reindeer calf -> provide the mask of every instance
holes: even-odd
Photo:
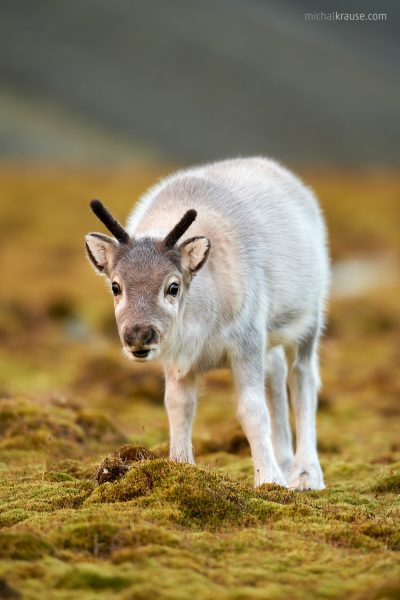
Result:
[[[97,200],[91,202],[92,210],[115,237],[92,232],[85,237],[87,254],[95,269],[108,277],[114,295],[116,320],[124,350],[128,357],[143,362],[160,356],[166,377],[165,401],[170,425],[170,459],[193,463],[191,434],[196,402],[196,374],[218,367],[230,366],[236,384],[238,399],[238,418],[250,444],[255,473],[255,485],[273,481],[300,490],[324,488],[324,481],[317,454],[315,419],[319,381],[317,349],[324,318],[324,306],[329,280],[329,263],[324,222],[313,194],[292,174],[273,161],[261,157],[222,161],[178,172],[158,183],[144,195],[129,217],[127,228],[123,228]],[[296,452],[293,456],[288,413],[287,378],[296,422]],[[267,404],[265,400],[265,379],[267,383]]]

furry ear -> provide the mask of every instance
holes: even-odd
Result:
[[[112,238],[100,233],[90,233],[85,236],[85,242],[86,252],[89,259],[97,272],[101,274],[107,273],[110,262],[115,245],[116,244]]]
[[[196,273],[205,263],[208,257],[211,245],[207,237],[194,237],[189,239],[182,243],[179,247],[181,254],[181,262],[183,270],[187,270],[192,274]]]

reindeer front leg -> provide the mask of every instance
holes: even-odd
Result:
[[[165,403],[169,420],[170,438],[170,459],[179,462],[190,463],[194,464],[192,445],[192,425],[195,413],[196,405],[196,395],[195,378],[194,374],[189,374],[182,378],[178,378],[173,370],[166,369],[165,374]]]
[[[263,358],[261,349],[246,348],[245,352],[240,356],[236,355],[232,363],[232,369],[238,396],[238,404],[237,415],[249,443],[254,466],[254,482],[256,486],[266,483],[275,483],[286,487],[284,478],[277,463],[273,449],[271,431],[270,418],[265,400],[264,381],[264,369]]]

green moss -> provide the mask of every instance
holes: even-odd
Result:
[[[398,548],[400,446],[395,422],[399,415],[398,330],[400,323],[400,288],[397,283],[353,298],[334,299],[331,304],[328,330],[321,347],[323,389],[318,412],[319,448],[328,489],[302,495],[270,484],[252,489],[252,464],[248,444],[238,425],[232,395],[232,379],[225,370],[206,376],[206,401],[200,402],[194,430],[194,448],[199,467],[177,465],[164,461],[150,460],[135,464],[127,478],[97,488],[93,476],[104,457],[116,453],[121,461],[135,462],[136,450],[129,444],[126,455],[119,445],[124,441],[155,448],[157,457],[168,456],[168,423],[162,401],[163,381],[157,365],[136,365],[121,356],[110,299],[99,279],[91,275],[81,247],[82,236],[93,226],[92,217],[82,209],[82,198],[91,197],[94,189],[104,189],[115,204],[116,214],[124,215],[128,205],[158,174],[142,168],[113,173],[30,169],[20,170],[9,165],[0,172],[9,202],[0,203],[1,264],[8,283],[0,289],[0,543],[0,595],[14,593],[30,600],[42,600],[44,594],[56,600],[129,600],[202,600],[221,599],[322,600],[392,600],[399,598]],[[333,258],[345,258],[369,249],[384,253],[400,249],[397,223],[399,178],[389,174],[336,174],[332,176],[311,174],[308,178],[322,197],[330,228]],[[79,331],[97,333],[79,340]]]
[[[56,531],[47,532],[48,539],[54,548],[63,556],[69,559],[81,554],[103,559],[112,555],[112,563],[124,562],[128,556],[139,555],[136,551],[140,548],[158,547],[165,550],[169,547],[173,547],[179,544],[179,537],[164,527],[145,522],[133,523],[129,514],[101,509],[95,510],[93,508],[82,517],[77,516],[74,521],[64,525],[61,521]]]
[[[372,491],[380,493],[400,493],[400,473],[395,473],[387,475],[383,478],[376,484],[372,486]]]
[[[64,473],[69,475],[74,479],[86,480],[92,478],[95,471],[96,467],[92,462],[88,463],[81,460],[69,459],[64,460],[59,460],[55,461],[54,466],[57,467],[57,472],[62,474]]]
[[[50,471],[46,473],[46,479],[50,481],[56,482],[73,481],[77,478],[67,473],[56,471]]]
[[[285,504],[290,494],[286,489],[279,495],[278,486],[272,486],[271,490],[266,489],[255,492],[251,486],[232,481],[221,475],[190,465],[174,463],[164,459],[157,459],[134,464],[125,477],[118,481],[103,484],[92,493],[86,504],[101,502],[118,502],[137,501],[143,507],[158,507],[170,504],[178,510],[176,521],[185,526],[192,528],[205,528],[216,529],[229,526],[240,527],[253,525],[270,519],[279,518],[280,510],[276,505],[277,498]],[[271,494],[272,502],[265,501]]]
[[[173,464],[161,459],[153,461],[148,461],[134,466],[122,480],[111,483],[107,482],[97,488],[88,499],[85,503],[106,502],[125,502],[150,493],[155,485],[160,485],[167,475],[168,476],[173,468]],[[174,465],[179,469],[187,467],[180,465]]]
[[[25,510],[24,508],[17,508],[9,510],[2,510],[0,514],[0,528],[10,526],[20,522],[32,516],[32,511]]]
[[[118,540],[112,553],[111,559],[114,564],[118,564],[128,561],[139,560],[145,557],[163,555],[167,554],[169,548],[178,547],[181,543],[179,536],[161,526],[146,525],[136,527],[127,533],[126,531]]]
[[[57,587],[70,590],[79,589],[101,590],[119,591],[129,586],[132,581],[128,578],[117,574],[104,572],[104,567],[93,565],[80,565],[69,570],[61,577],[57,583]]]
[[[385,547],[396,551],[400,550],[400,532],[397,519],[390,523],[388,523],[383,520],[375,519],[374,521],[365,524],[361,526],[361,531],[364,535],[381,541]]]
[[[21,598],[21,596],[17,590],[10,586],[6,580],[4,578],[0,578],[0,597],[4,600],[16,600],[20,598]]]
[[[274,484],[264,484],[260,486],[255,490],[256,496],[267,500],[270,502],[275,502],[281,504],[289,504],[295,502],[298,498],[298,494],[294,490],[290,490],[278,485]]]
[[[103,412],[84,410],[86,411],[79,411],[76,416],[76,424],[83,430],[84,434],[94,440],[117,444],[125,441],[125,438],[108,417]]]
[[[103,556],[109,554],[111,551],[121,529],[116,525],[101,521],[92,521],[89,523],[76,523],[62,527],[56,536],[55,543],[59,548],[68,549],[72,549],[89,553],[95,556]]]
[[[0,505],[3,511],[21,510],[28,511],[48,512],[62,508],[78,508],[90,494],[94,486],[94,481],[67,481],[49,482],[44,480],[39,482],[5,486],[0,491]]]
[[[18,560],[32,560],[40,558],[46,554],[51,554],[53,550],[50,545],[38,536],[28,533],[14,533],[6,531],[0,531],[0,558],[8,558]]]
[[[138,399],[143,398],[157,404],[162,404],[163,398],[163,387],[162,378],[154,373],[139,369],[135,369],[128,363],[120,361],[113,351],[108,354],[104,353],[100,356],[90,357],[83,364],[74,386],[79,391],[91,389],[95,386],[105,397],[116,397],[130,400],[134,397]],[[112,337],[114,345],[118,343],[115,326],[115,317],[108,311],[104,318],[108,320],[112,317]]]
[[[363,595],[357,594],[353,597],[353,600],[398,600],[400,597],[400,578],[396,578],[382,584],[376,585],[378,586],[373,585],[371,589],[365,591]]]
[[[99,443],[106,444],[120,444],[127,439],[102,411],[88,410],[80,410],[75,404],[62,403],[59,407],[56,396],[55,406],[50,401],[42,404],[29,398],[0,399],[0,450],[35,450],[45,452],[50,455],[58,454],[66,458],[79,454],[82,446],[92,446]]]
[[[71,445],[75,442],[80,442],[83,438],[82,432],[64,412],[54,415],[44,408],[28,399],[20,398],[12,400],[0,398],[0,427],[1,437],[0,448],[19,448],[23,449],[38,448],[48,449],[50,440],[54,440],[53,443],[62,442],[64,446]]]
[[[353,548],[363,548],[368,549],[377,548],[378,546],[374,541],[365,537],[358,531],[350,526],[337,526],[330,527],[325,536],[326,541],[336,547]]]

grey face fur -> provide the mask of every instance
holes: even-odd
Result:
[[[184,286],[179,249],[164,251],[160,243],[150,238],[144,238],[116,247],[110,274],[111,281],[118,283],[121,293],[114,296],[116,319],[121,340],[128,355],[140,360],[147,360],[156,356],[176,314],[184,292]],[[175,284],[172,288],[175,295],[170,293],[171,284]]]
[[[203,265],[207,258],[210,246],[208,238],[198,237],[187,240],[179,246],[172,244],[175,228],[164,240],[147,237],[119,241],[99,233],[91,233],[86,236],[86,252],[96,271],[108,277],[114,296],[115,314],[119,333],[124,350],[128,357],[141,361],[147,361],[159,355],[180,310],[184,305],[191,278]],[[193,219],[193,215],[189,215],[189,226]],[[180,224],[184,223],[187,212]]]

